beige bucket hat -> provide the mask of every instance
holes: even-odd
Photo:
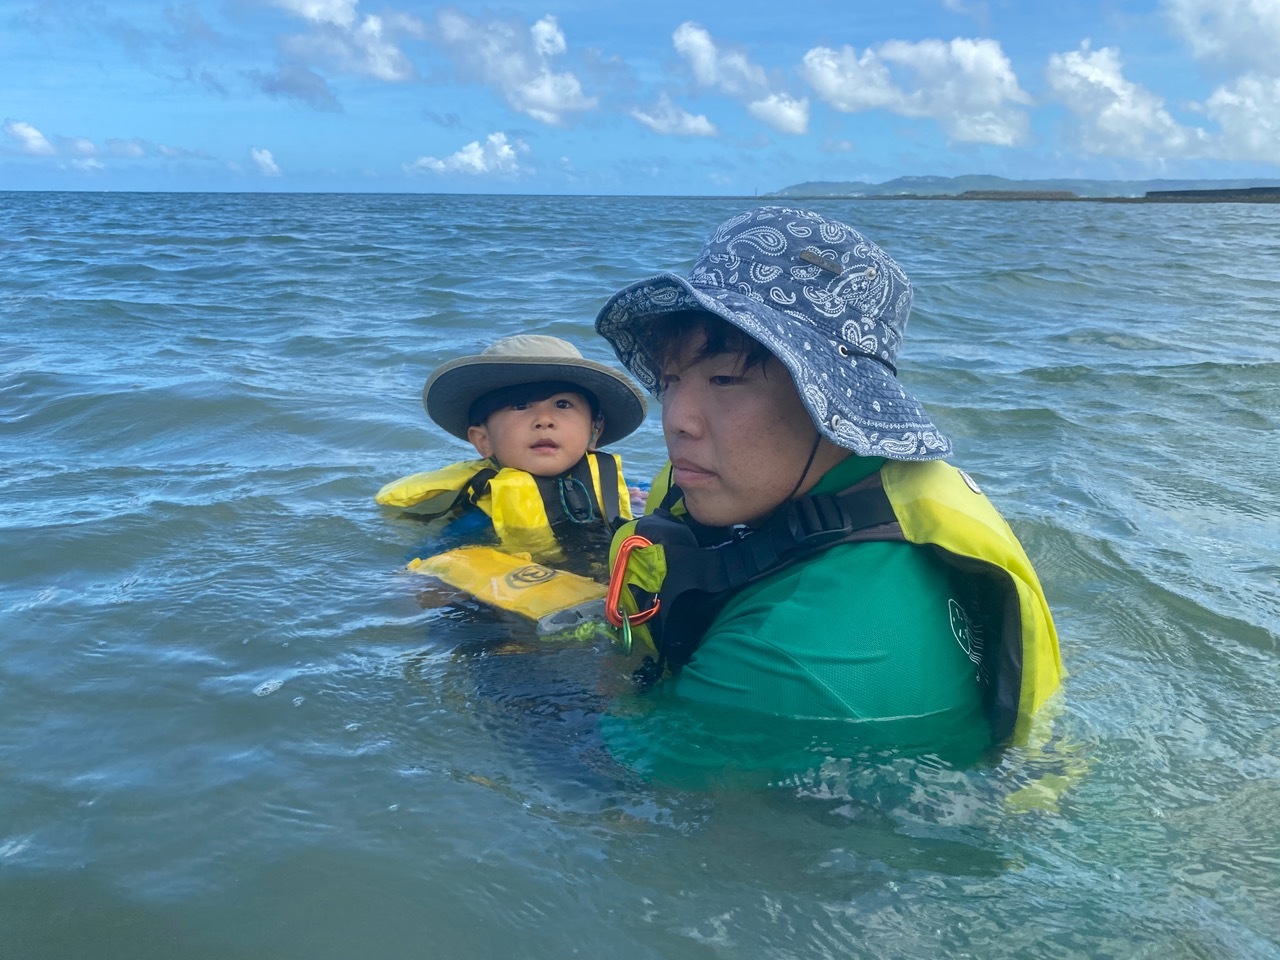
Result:
[[[544,381],[563,381],[589,391],[597,400],[605,424],[597,443],[603,446],[627,436],[643,422],[646,412],[644,393],[626,375],[605,364],[585,358],[569,341],[547,335],[523,334],[508,337],[495,342],[478,354],[447,361],[433,372],[423,388],[423,405],[431,419],[450,434],[466,440],[473,404],[484,395],[501,388]]]

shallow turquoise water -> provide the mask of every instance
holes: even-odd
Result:
[[[497,336],[525,329],[573,338],[596,359],[610,359],[590,322],[610,291],[656,270],[685,268],[709,228],[751,201],[631,198],[0,194],[0,942],[11,957],[728,957],[1280,957],[1280,486],[1280,210],[1274,207],[816,200],[813,207],[855,223],[902,261],[918,290],[901,369],[1035,557],[1057,617],[1070,677],[1057,703],[1054,747],[959,770],[927,758],[834,755],[805,775],[764,790],[727,774],[697,786],[650,782],[611,761],[597,734],[602,705],[623,685],[621,664],[606,646],[534,646],[515,624],[471,610],[432,608],[402,564],[422,543],[424,527],[371,504],[380,483],[467,452],[425,420],[418,391],[432,366]],[[633,477],[650,475],[662,461],[656,414],[619,448]]]

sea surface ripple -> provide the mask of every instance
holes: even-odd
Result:
[[[1050,709],[1052,739],[971,767],[885,754],[820,757],[810,774],[760,789],[726,778],[699,787],[650,781],[615,763],[601,743],[596,722],[624,681],[609,646],[538,645],[502,616],[440,604],[402,565],[424,547],[425,526],[372,504],[382,482],[468,453],[424,418],[419,391],[433,366],[503,335],[527,330],[570,338],[595,360],[613,361],[591,320],[611,291],[655,272],[687,269],[713,225],[753,204],[746,199],[332,195],[0,194],[0,889],[0,939],[7,957],[167,958],[500,956],[721,957],[1280,957],[1280,272],[1280,207],[815,199],[805,205],[854,224],[903,263],[917,294],[899,368],[1034,557],[1058,622],[1069,679]],[[633,478],[650,477],[664,461],[656,405],[642,429],[618,446]]]

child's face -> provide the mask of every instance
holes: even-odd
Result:
[[[593,438],[593,424],[590,403],[584,395],[574,392],[560,392],[541,400],[517,403],[501,408],[490,415],[483,425],[469,427],[468,438],[481,456],[495,459],[501,466],[519,469],[538,476],[555,476],[569,469],[583,456]]]

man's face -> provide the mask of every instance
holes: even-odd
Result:
[[[482,426],[469,427],[468,438],[481,456],[494,458],[501,466],[519,469],[538,476],[556,476],[568,470],[584,455],[593,436],[593,424],[590,403],[584,395],[574,392],[560,392],[541,400],[515,403],[493,412]]]
[[[797,393],[792,378],[782,364],[771,356],[764,365],[744,369],[739,354],[720,354],[696,359],[704,339],[698,334],[664,366],[662,374],[662,423],[675,483],[683,490],[686,507],[697,522],[714,526],[754,523],[768,515],[792,493],[803,473],[818,434]],[[804,493],[831,466],[849,453],[824,442],[798,493]]]

